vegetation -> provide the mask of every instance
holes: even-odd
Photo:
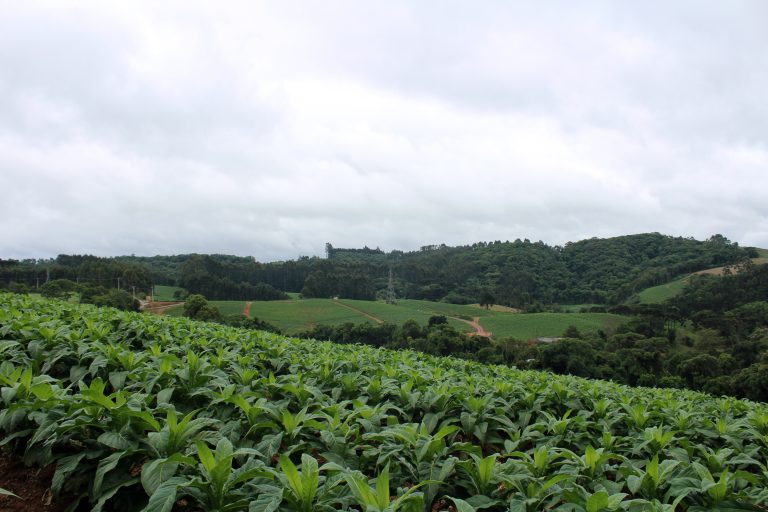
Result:
[[[650,510],[762,510],[768,501],[768,405],[733,399],[718,399],[688,391],[633,388],[602,382],[354,345],[331,345],[175,318],[158,317],[5,294],[0,296],[0,387],[2,444],[10,453],[38,466],[56,464],[53,499],[64,495],[94,510],[170,511],[178,501],[195,510],[304,511],[316,510],[401,511]]]
[[[71,281],[82,286],[88,286],[100,289],[122,289],[140,296],[148,294],[151,288],[152,282],[149,268],[144,265],[111,258],[103,258],[87,255],[60,255],[56,258],[48,260],[0,260],[0,287],[17,292],[39,291],[42,286],[50,281],[61,280]]]
[[[482,243],[459,247],[441,245],[427,246],[412,252],[393,251],[387,254],[378,249],[338,249],[327,246],[328,259],[302,257],[295,261],[260,263],[250,258],[216,255],[195,255],[143,258],[124,258],[120,260],[149,266],[158,283],[181,286],[193,293],[200,293],[211,299],[229,299],[256,300],[278,298],[273,291],[300,292],[306,297],[323,298],[373,299],[384,295],[388,285],[389,268],[393,270],[397,297],[463,304],[492,302],[496,304],[536,311],[562,304],[585,303],[618,304],[645,288],[666,283],[682,275],[717,266],[736,263],[759,255],[754,248],[745,249],[717,234],[704,242],[652,233],[604,239],[591,239],[555,247],[539,242],[523,241]],[[272,288],[251,289],[265,284]]]

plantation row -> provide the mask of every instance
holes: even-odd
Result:
[[[175,318],[158,317],[2,294],[0,300],[0,444],[32,465],[57,464],[52,489],[54,496],[98,510],[314,511],[339,510],[420,512],[433,510],[486,511],[572,510],[593,512],[615,510],[766,510],[768,479],[768,405],[674,390],[634,389],[619,385],[402,352],[300,340]]]

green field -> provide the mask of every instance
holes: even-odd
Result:
[[[627,321],[627,317],[605,313],[532,313],[528,314],[498,314],[491,317],[481,319],[481,324],[497,338],[513,337],[517,339],[527,340],[539,337],[560,337],[568,327],[572,325],[578,328],[582,332],[595,332],[601,329],[609,333],[613,331],[623,323]]]
[[[174,301],[178,299],[174,297],[174,292],[181,290],[183,289],[178,287],[173,286],[161,285],[154,285],[154,301]]]
[[[573,325],[585,332],[593,332],[600,329],[611,331],[626,320],[622,316],[598,313],[546,313],[526,314],[492,311],[473,306],[413,300],[402,300],[394,305],[374,301],[315,299],[301,299],[288,301],[254,301],[251,307],[251,315],[280,327],[287,333],[295,333],[309,329],[320,324],[328,324],[374,322],[371,317],[399,325],[412,318],[424,326],[430,317],[437,314],[447,315],[450,325],[464,332],[473,332],[474,328],[459,319],[479,318],[480,324],[497,338],[513,337],[521,339],[529,339],[540,336],[560,336],[568,326]],[[226,303],[219,301],[210,302],[224,311],[222,304],[234,304],[231,311],[242,310],[244,302]]]
[[[662,285],[652,287],[644,290],[638,294],[639,302],[642,304],[653,304],[662,302],[676,296],[682,292],[690,276],[687,276]]]

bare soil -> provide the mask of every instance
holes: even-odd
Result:
[[[485,330],[479,322],[481,317],[473,317],[472,321],[456,317],[448,317],[462,322],[463,322],[471,326],[475,329],[475,332],[469,334],[469,335],[490,338],[492,337],[492,333]]]
[[[180,301],[155,301],[151,302],[144,303],[141,309],[150,313],[161,315],[165,313],[170,308],[184,303]]]
[[[52,503],[52,495],[50,490],[52,478],[55,471],[54,464],[42,469],[25,467],[21,460],[12,459],[0,451],[0,487],[12,492],[19,497],[0,495],[0,512],[63,512],[69,504],[65,498],[56,503]]]

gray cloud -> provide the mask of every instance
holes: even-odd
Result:
[[[135,254],[210,252],[249,254],[266,261],[322,253],[323,244],[411,249],[427,244],[527,238],[560,244],[582,238],[652,231],[702,238],[718,232],[746,245],[768,246],[768,129],[767,6],[759,0],[735,4],[596,2],[509,3],[417,2],[232,3],[220,8],[206,3],[61,3],[44,1],[0,5],[0,257],[41,257],[60,253]]]

